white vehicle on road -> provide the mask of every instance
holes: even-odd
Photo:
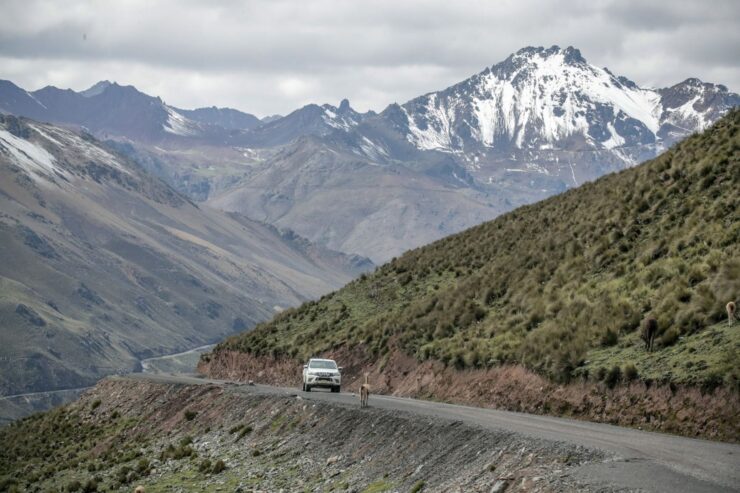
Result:
[[[303,391],[310,392],[312,388],[319,387],[330,388],[332,392],[339,392],[341,384],[341,373],[342,368],[337,366],[335,360],[311,358],[307,364],[303,366]]]

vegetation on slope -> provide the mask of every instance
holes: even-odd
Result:
[[[278,357],[305,358],[337,347],[363,345],[377,356],[387,353],[393,343],[420,360],[434,359],[463,368],[486,367],[516,362],[562,382],[596,369],[591,360],[620,367],[644,352],[638,335],[641,321],[648,316],[658,319],[657,351],[648,358],[683,358],[688,351],[701,361],[703,382],[738,384],[738,338],[730,334],[713,339],[704,332],[725,318],[725,304],[740,293],[739,135],[740,111],[735,109],[704,133],[689,138],[653,160],[530,206],[522,207],[495,220],[409,252],[331,294],[282,313],[253,331],[234,336],[218,346],[215,351],[234,350]],[[682,377],[668,371],[665,378],[672,382]],[[670,352],[676,343],[682,350]],[[675,367],[669,360],[664,368]]]

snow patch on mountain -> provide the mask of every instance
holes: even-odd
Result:
[[[82,166],[87,162],[94,162],[107,165],[125,174],[131,175],[131,173],[126,167],[122,165],[118,157],[106,151],[99,146],[91,143],[81,137],[76,133],[53,126],[36,123],[28,123],[29,127],[41,137],[55,146],[62,147],[73,148],[77,149],[80,154],[80,158],[76,163]],[[62,174],[66,175],[66,171],[56,165],[56,170]],[[28,141],[24,141],[31,145],[39,146]]]
[[[366,156],[372,159],[385,159],[389,157],[387,151],[379,145],[375,143],[366,137],[362,135],[362,141],[359,145],[362,152]]]
[[[610,138],[602,142],[603,146],[608,149],[613,149],[621,146],[625,143],[625,139],[616,131],[612,122],[608,122],[607,125],[609,132]]]
[[[36,181],[55,174],[66,176],[67,172],[56,164],[56,159],[44,148],[34,143],[16,136],[5,130],[0,129],[0,151],[11,157],[16,164],[28,172],[29,175]]]
[[[24,91],[26,95],[27,95],[34,101],[38,104],[45,109],[48,109],[46,105],[45,105],[40,101],[32,94],[27,91]]]
[[[418,125],[414,118],[404,106],[400,107],[408,120],[408,128],[410,133],[406,138],[420,149],[448,151],[452,149],[450,126],[450,117],[446,109],[437,106],[438,103],[436,94],[432,94],[427,99],[424,109],[424,113],[423,128]]]
[[[188,119],[169,106],[165,106],[168,116],[167,121],[163,125],[163,129],[167,132],[175,135],[184,136],[191,136],[199,134],[199,126],[194,122]]]
[[[703,114],[695,109],[695,105],[701,100],[703,95],[698,95],[677,108],[667,108],[665,111],[664,121],[672,124],[677,127],[687,131],[698,130],[702,130],[708,127],[712,123],[705,118]]]
[[[348,131],[359,124],[359,118],[355,118],[356,114],[351,110],[347,111],[343,111],[327,104],[322,106],[323,112],[322,119],[327,125],[333,128]]]

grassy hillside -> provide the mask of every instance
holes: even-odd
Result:
[[[690,138],[653,160],[533,205],[520,208],[497,219],[407,253],[322,299],[284,312],[253,331],[234,336],[217,347],[216,352],[229,349],[255,354],[303,358],[335,348],[362,345],[380,358],[394,345],[420,360],[434,359],[462,368],[482,368],[516,362],[563,383],[579,375],[602,380],[614,365],[634,376],[631,365],[636,365],[638,375],[665,380],[738,385],[739,326],[725,331],[719,324],[725,317],[725,303],[740,296],[740,195],[739,110],[734,110],[704,133]],[[649,315],[658,319],[657,352],[647,356],[639,339],[640,322]],[[688,353],[694,367],[684,365]]]

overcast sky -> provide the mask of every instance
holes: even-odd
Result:
[[[336,104],[346,96],[357,110],[381,110],[390,102],[402,102],[421,94],[446,87],[506,58],[509,54],[525,46],[575,45],[590,63],[605,67],[642,85],[665,86],[693,77],[727,85],[732,91],[740,91],[740,0],[687,1],[603,0],[536,1],[532,0],[441,1],[431,2],[404,0],[291,0],[235,1],[158,0],[154,1],[0,0],[0,76],[32,91],[47,85],[81,90],[104,78],[130,84],[175,106],[187,108],[212,105],[233,107],[262,116],[288,112],[310,102]]]

